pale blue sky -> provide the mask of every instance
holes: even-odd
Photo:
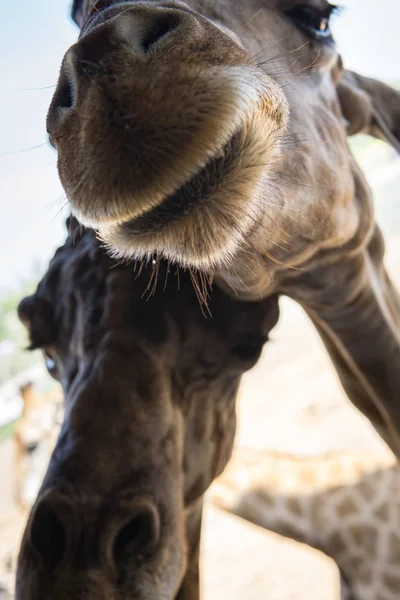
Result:
[[[28,275],[34,260],[39,257],[43,262],[50,257],[55,247],[64,237],[63,215],[58,214],[65,198],[57,176],[55,151],[46,143],[45,116],[53,91],[57,76],[63,53],[76,38],[77,30],[69,19],[69,0],[1,0],[2,34],[0,40],[0,71],[1,77],[0,116],[0,196],[2,220],[0,243],[0,291],[13,285],[19,276]],[[335,30],[340,49],[348,66],[365,74],[390,80],[400,81],[398,26],[400,22],[400,2],[396,0],[346,0],[346,11],[335,22]],[[16,153],[11,153],[42,145],[38,148]]]

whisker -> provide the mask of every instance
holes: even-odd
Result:
[[[311,43],[308,41],[306,42],[300,46],[292,50],[284,52],[276,55],[257,63],[257,66],[263,66],[272,62],[274,62],[294,53],[297,52],[305,47]]]
[[[197,271],[189,267],[189,275],[200,306],[201,311],[204,317],[208,317],[207,316],[203,309],[206,309],[209,315],[212,316],[208,304],[208,295],[204,295],[204,291],[201,287],[197,278]]]
[[[55,222],[61,215],[64,210],[67,207],[68,203],[68,199],[59,209],[53,218],[53,222]]]
[[[250,17],[246,23],[246,27],[247,26],[264,10],[262,8],[258,10]]]
[[[19,150],[15,150],[6,152],[0,153],[0,157],[11,155],[20,154],[20,153],[29,152],[33,150],[35,150],[44,146],[47,146],[47,142],[44,142],[44,143],[28,148]]]
[[[170,264],[171,264],[169,260],[168,259],[166,272],[164,285],[163,290],[163,292],[165,292],[167,287],[169,275],[170,273]]]
[[[44,90],[51,89],[56,87],[56,83],[52,85],[40,87],[26,88],[18,88],[17,90],[18,92],[25,91],[39,91]]]
[[[63,194],[57,198],[56,199],[51,201],[46,205],[46,209],[50,209],[54,208],[62,202],[66,200],[68,201],[66,194]]]
[[[151,290],[155,288],[152,288],[153,284],[153,280],[155,279],[156,275],[154,265],[153,263],[153,269],[152,267],[151,273],[147,286],[141,296],[143,299],[147,293],[146,301],[147,299],[148,301],[152,294]],[[149,262],[149,261],[150,260],[146,261]]]

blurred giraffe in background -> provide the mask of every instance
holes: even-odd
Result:
[[[217,506],[262,527],[311,546],[324,552],[336,562],[342,575],[343,598],[351,600],[397,600],[400,595],[400,469],[393,454],[388,451],[374,454],[363,451],[346,451],[307,458],[303,458],[272,452],[251,451],[239,448],[224,473],[211,488],[209,498]]]
[[[61,402],[62,397],[58,387],[46,393],[40,392],[33,383],[29,382],[20,387],[20,394],[23,401],[23,407],[21,417],[14,430],[15,459],[14,470],[14,497],[17,507],[25,513],[29,510],[36,496],[45,473],[50,455],[59,433]]]

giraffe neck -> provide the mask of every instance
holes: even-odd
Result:
[[[392,455],[384,453],[372,456],[365,452],[342,453],[315,458],[300,458],[274,453],[249,453],[240,451],[233,459],[227,470],[211,491],[211,498],[217,506],[230,511],[262,527],[322,550],[334,560],[351,585],[353,597],[366,600],[378,598],[382,590],[388,591],[396,589],[396,593],[382,597],[396,599],[400,586],[398,571],[400,547],[400,472]]]

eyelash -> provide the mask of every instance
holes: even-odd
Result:
[[[330,26],[330,19],[332,15],[340,11],[340,7],[336,5],[330,4],[325,11],[319,11],[310,5],[304,4],[298,4],[285,14],[292,20],[293,24],[316,41],[328,43],[332,41]]]
[[[335,14],[339,14],[343,9],[343,7],[338,5],[330,4],[328,10],[328,18]]]

